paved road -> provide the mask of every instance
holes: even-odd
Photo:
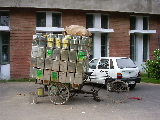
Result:
[[[160,120],[160,85],[156,85],[143,83],[138,84],[134,90],[130,91],[129,97],[137,97],[142,98],[141,100],[133,99],[128,99],[123,103],[113,103],[107,98],[105,89],[101,89],[99,93],[100,98],[104,101],[98,102],[94,101],[91,97],[85,97],[84,93],[69,99],[66,105],[54,105],[49,101],[48,97],[38,98],[38,104],[29,104],[29,92],[36,91],[36,88],[41,86],[33,83],[28,83],[24,82],[24,83],[17,82],[15,83],[10,82],[8,83],[0,83],[0,119],[3,120]],[[90,89],[90,86],[86,86],[85,89]]]

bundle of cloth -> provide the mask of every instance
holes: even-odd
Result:
[[[64,33],[66,35],[70,35],[83,36],[87,36],[88,37],[92,35],[90,32],[91,31],[88,31],[85,27],[77,25],[72,25],[68,27],[66,26]]]

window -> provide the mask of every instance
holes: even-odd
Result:
[[[104,14],[101,14],[101,28],[108,29],[108,15]]]
[[[92,39],[91,43],[91,47],[90,52],[89,60],[93,59],[94,51],[94,33],[92,33],[91,39]]]
[[[149,25],[148,24],[149,20],[148,17],[143,17],[143,30],[148,30],[149,29]]]
[[[109,59],[101,59],[99,65],[98,64],[98,69],[109,69]]]
[[[130,34],[130,58],[134,61],[136,61],[136,35],[134,34]]]
[[[136,68],[136,66],[132,60],[127,58],[123,58],[121,59],[116,59],[116,61],[119,69],[120,67],[120,69],[127,68]]]
[[[130,16],[130,30],[135,30],[136,28],[136,16]]]
[[[36,26],[39,27],[46,27],[46,12],[37,12],[36,15],[36,23],[37,21]]]
[[[0,11],[0,26],[9,26],[9,12],[5,11]]]
[[[89,68],[94,69],[96,69],[97,64],[99,60],[100,59],[96,59],[92,60],[89,64]]]
[[[140,20],[138,17],[134,16],[130,16],[130,30],[136,30],[136,24],[137,26],[136,20],[140,21],[138,20]],[[149,18],[144,16],[142,17],[143,19],[143,25],[142,29],[144,30],[148,30],[149,28]],[[141,24],[141,26],[142,26],[142,25]]]
[[[10,57],[9,56],[9,48],[10,36],[9,32],[0,32],[0,64],[8,64],[9,62]]]
[[[94,26],[93,22],[94,20],[94,14],[86,14],[86,28],[93,28]]]
[[[61,27],[61,13],[52,13],[52,27]]]
[[[149,35],[148,34],[144,34],[143,37],[143,61],[147,61],[148,57],[148,51],[149,47],[148,43],[149,39]]]
[[[106,33],[102,33],[101,36],[101,57],[107,57],[107,38],[108,34]]]

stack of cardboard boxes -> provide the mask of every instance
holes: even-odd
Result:
[[[38,33],[35,35],[33,35],[32,49],[31,54],[31,70],[30,74],[32,78],[36,78],[36,83],[41,84],[48,85],[55,82],[68,83],[74,88],[78,88],[79,84],[82,84],[83,80],[84,73],[88,70],[88,63],[90,52],[91,42],[91,38],[86,36],[69,35],[55,34],[51,34],[42,35],[42,33]]]

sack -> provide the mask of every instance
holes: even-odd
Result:
[[[91,34],[85,27],[77,25],[72,25],[70,26],[65,28],[65,33],[66,35],[70,35],[83,36],[91,36]]]

